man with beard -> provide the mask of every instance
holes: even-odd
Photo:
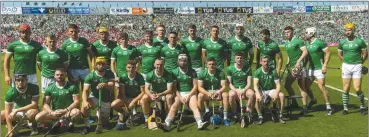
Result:
[[[166,130],[169,130],[172,122],[174,119],[176,112],[183,104],[189,106],[192,111],[197,124],[197,128],[200,130],[205,129],[208,125],[209,127],[209,123],[208,121],[204,122],[202,120],[199,109],[197,103],[197,75],[195,70],[191,68],[188,67],[188,59],[187,55],[183,54],[180,54],[178,58],[178,67],[173,70],[172,73],[174,77],[175,86],[174,90],[176,93],[175,101],[174,103],[171,107],[167,117],[165,120],[165,124]]]
[[[285,120],[284,122],[283,117],[284,98],[284,94],[281,92],[280,85],[279,77],[277,75],[276,70],[269,67],[270,62],[269,64],[270,57],[266,56],[263,56],[260,61],[261,67],[260,67],[255,71],[254,76],[254,88],[256,96],[256,105],[255,105],[258,115],[258,120],[257,124],[260,125],[263,123],[263,117],[261,111],[262,107],[260,102],[265,101],[266,98],[271,98],[272,102],[279,101],[280,105],[280,109],[279,120],[280,123],[285,124]]]
[[[323,94],[323,95],[328,93],[325,92],[327,92],[325,88],[325,75],[327,72],[327,65],[329,61],[330,57],[330,52],[325,42],[317,38],[316,37],[316,28],[312,27],[306,29],[305,33],[305,37],[307,41],[306,44],[307,49],[309,54],[308,53],[309,60],[308,77],[306,80],[306,87],[311,87],[312,84],[315,79],[317,79],[319,88],[320,88]],[[300,114],[302,115],[306,115],[311,107],[312,105],[317,103],[316,98],[315,100],[311,100],[308,107],[306,105],[306,101],[304,102],[303,100],[303,109]],[[327,106],[327,113],[332,113],[328,111],[331,109],[330,108],[329,103]],[[327,95],[325,100],[328,101],[328,95]],[[309,90],[311,88],[305,88]]]
[[[190,65],[189,63],[190,68],[192,68],[196,71],[197,75],[200,74],[200,73],[202,69],[202,59],[204,60],[206,59],[201,57],[202,43],[203,39],[199,37],[196,36],[197,30],[195,25],[194,24],[190,24],[188,28],[188,30],[189,36],[185,39],[181,41],[181,45],[186,48],[189,54],[189,58]]]
[[[156,36],[153,40],[153,44],[155,45],[159,45],[160,47],[164,47],[165,45],[169,43],[169,42],[168,38],[165,37],[166,29],[165,31],[165,26],[161,24],[160,24],[156,27],[156,31],[157,37]]]
[[[232,113],[235,114],[237,106],[236,101],[242,99],[248,99],[246,111],[247,112],[251,112],[254,105],[254,96],[255,98],[254,92],[251,87],[251,81],[252,75],[251,68],[248,64],[244,64],[243,57],[244,56],[242,52],[236,52],[234,56],[235,59],[232,59],[236,62],[227,67],[226,71],[230,89],[229,94],[229,100],[231,108]]]
[[[56,81],[47,87],[45,91],[45,101],[43,105],[43,111],[36,115],[35,119],[43,124],[48,121],[52,120],[53,121],[60,119],[57,124],[52,130],[55,132],[62,126],[68,124],[68,132],[72,132],[74,128],[74,124],[73,123],[77,122],[80,118],[81,113],[79,109],[80,98],[78,89],[75,86],[75,85],[69,82],[65,79],[67,75],[64,68],[59,68],[55,70],[54,77]]]
[[[141,61],[142,70],[142,75],[146,80],[146,75],[150,72],[154,70],[154,65],[155,59],[160,57],[160,54],[161,46],[158,44],[153,43],[153,32],[151,31],[146,31],[145,36],[145,44],[142,45],[138,47],[139,54]]]
[[[31,136],[38,134],[37,125],[36,121],[34,119],[38,112],[39,90],[38,86],[27,82],[27,75],[22,73],[15,73],[14,75],[15,87],[10,87],[5,96],[5,110],[1,111],[1,117],[2,121],[6,119],[7,128],[9,136],[12,137],[16,136],[22,127],[22,123],[26,120],[30,121],[32,124],[32,129]],[[13,128],[12,121],[16,121],[19,123],[17,127],[11,132]],[[25,119],[21,118],[25,116]]]
[[[366,109],[364,103],[364,94],[361,89],[361,82],[364,68],[367,72],[367,69],[363,64],[367,59],[367,45],[364,40],[354,35],[355,31],[355,26],[353,23],[349,23],[345,25],[344,24],[345,34],[347,38],[340,40],[338,48],[338,55],[340,60],[343,61],[342,68],[342,73],[343,87],[344,93],[342,94],[342,98],[344,110],[342,115],[348,115],[348,107],[347,109],[349,98],[349,92],[352,79],[354,88],[360,102],[360,115],[366,115]]]
[[[28,82],[37,85],[38,81],[36,73],[36,58],[38,53],[43,49],[40,43],[30,39],[31,33],[31,29],[29,25],[25,24],[19,26],[20,39],[11,43],[10,44],[7,48],[7,51],[4,58],[4,65],[5,81],[8,86],[14,86],[14,82],[12,85],[12,80],[10,76],[9,69],[10,71],[10,63],[11,57],[14,57],[14,73],[22,73],[27,75]]]
[[[114,86],[114,75],[111,71],[106,69],[107,67],[105,57],[97,57],[96,61],[95,70],[87,75],[85,81],[82,96],[82,106],[81,111],[84,119],[85,125],[81,133],[86,135],[89,131],[90,127],[89,116],[90,112],[89,112],[91,108],[95,108],[98,104],[98,102],[99,96],[101,99],[101,115],[97,115],[102,119],[102,123],[103,127],[107,127],[108,123],[109,114],[111,106],[110,88]],[[98,92],[102,92],[100,97]]]
[[[136,72],[136,62],[132,60],[128,60],[127,63],[126,67],[127,73],[125,73],[120,77],[119,78],[119,91],[117,95],[117,98],[112,102],[111,107],[118,112],[119,112],[119,118],[116,127],[117,130],[121,130],[126,129],[126,126],[124,122],[122,122],[126,119],[122,119],[126,116],[129,114],[125,114],[123,108],[121,107],[125,107],[129,108],[127,109],[132,111],[133,116],[135,116],[137,112],[136,111],[136,107],[139,103],[142,97],[145,93],[144,89],[145,83],[143,76],[140,73]]]
[[[98,53],[94,56],[104,56],[107,61],[107,65],[110,70],[111,62],[110,60],[113,49],[117,46],[117,43],[115,41],[109,40],[109,29],[106,27],[100,27],[98,30],[98,34],[99,40],[96,41],[91,45],[96,48],[97,52]],[[91,67],[94,68],[94,66]]]
[[[244,36],[244,32],[245,32],[244,28],[242,24],[237,24],[235,30],[235,36],[229,40],[227,41],[229,47],[230,45],[229,49],[231,53],[230,60],[230,64],[236,63],[235,62],[235,55],[237,52],[241,52],[243,55],[243,59],[242,60],[244,65],[248,64],[250,67],[252,64],[252,60],[253,62],[254,56],[253,45],[251,41],[248,37]]]

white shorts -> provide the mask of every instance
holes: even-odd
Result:
[[[343,63],[342,66],[342,78],[362,78],[362,64],[349,64]]]
[[[101,112],[103,117],[108,117],[110,116],[111,102],[101,102]],[[98,106],[98,99],[90,94],[89,99],[91,99],[92,102],[97,106]],[[98,110],[96,113],[97,117],[98,115]]]
[[[72,75],[74,80],[80,80],[84,81],[85,77],[89,74],[89,70],[87,69],[72,69],[70,70],[71,74]]]
[[[322,70],[313,70],[309,69],[308,72],[307,76],[311,77],[315,77],[316,79],[320,79],[325,78],[325,74],[322,73]]]
[[[276,89],[272,89],[270,90],[262,90],[262,94],[265,95],[266,94],[271,97],[272,93],[273,95],[275,91],[276,93]]]
[[[36,74],[30,74],[32,75],[27,75],[27,79],[28,83],[36,85],[38,85],[38,81],[37,76]],[[15,83],[13,82],[15,82],[13,77],[12,87],[16,86],[15,85]]]
[[[43,77],[42,75],[41,80],[41,84],[42,88],[41,92],[44,94],[46,89],[51,83],[55,82],[55,78],[51,78]]]
[[[197,78],[200,73],[202,69],[203,68],[193,68],[196,72],[197,74]]]

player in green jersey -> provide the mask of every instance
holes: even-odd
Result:
[[[25,24],[19,26],[20,39],[11,43],[10,44],[7,48],[7,51],[4,58],[4,66],[5,80],[6,84],[10,86],[10,85],[14,86],[14,84],[11,80],[10,71],[9,73],[10,67],[10,62],[12,56],[14,59],[14,73],[23,73],[27,75],[28,82],[36,85],[39,83],[38,82],[36,74],[36,59],[38,52],[42,50],[43,49],[40,43],[30,39],[31,33],[31,29],[29,25]]]
[[[155,101],[161,100],[165,100],[166,102],[167,108],[171,108],[171,106],[173,103],[173,99],[172,88],[173,82],[171,73],[165,70],[164,67],[164,60],[161,58],[157,58],[154,64],[155,70],[154,70],[147,74],[145,82],[145,96],[144,94],[141,100],[145,121],[146,123],[149,116],[150,102]]]
[[[209,123],[208,121],[204,122],[202,120],[199,109],[197,103],[197,85],[198,87],[197,75],[194,69],[193,69],[188,66],[189,64],[187,55],[183,54],[180,54],[178,58],[178,67],[173,70],[172,69],[173,76],[175,80],[174,81],[175,88],[173,88],[176,93],[175,101],[170,110],[167,117],[166,116],[165,123],[166,129],[170,129],[171,124],[175,117],[176,111],[184,104],[188,106],[192,111],[197,124],[197,128],[200,130],[205,129],[208,125],[209,127]]]
[[[312,27],[311,28],[307,28],[305,32],[305,39],[307,40],[306,45],[308,52],[309,65],[308,70],[308,77],[306,80],[306,84],[305,84],[307,91],[308,94],[312,94],[311,88],[310,88],[314,80],[317,79],[319,87],[327,104],[327,114],[331,114],[331,108],[329,104],[328,95],[328,94],[325,88],[325,75],[327,72],[327,65],[329,61],[330,57],[330,52],[328,48],[326,43],[316,37],[316,28]],[[304,100],[303,101],[304,106],[303,107],[303,111],[299,114],[304,114],[308,113],[308,111],[312,106],[312,105],[317,103],[316,99],[315,99],[311,97],[313,95],[309,95],[311,100],[308,106],[306,106]]]
[[[228,118],[229,103],[228,100],[229,99],[228,94],[226,91],[226,79],[224,73],[221,69],[216,68],[216,62],[214,58],[211,57],[207,59],[207,68],[203,70],[200,74],[198,78],[198,88],[199,92],[198,97],[198,105],[200,108],[200,110],[204,108],[204,101],[207,101],[211,99],[215,99],[221,101],[223,101],[222,102],[224,106],[223,115],[224,113],[224,118],[223,122],[226,126],[230,126],[230,122]],[[208,111],[208,106],[205,106],[206,111]]]
[[[50,34],[45,37],[45,44],[46,48],[41,51],[40,51],[37,57],[37,63],[38,67],[41,71],[41,84],[42,90],[41,90],[44,95],[46,89],[51,83],[55,82],[54,74],[56,69],[59,68],[63,68],[66,70],[68,69],[68,65],[69,65],[68,61],[68,57],[67,53],[60,49],[56,48],[56,39],[55,35],[51,34]]]
[[[163,24],[159,24],[158,26],[157,24],[156,31],[156,35],[158,36],[153,39],[153,44],[155,45],[159,45],[160,47],[164,47],[165,45],[169,43],[169,42],[168,38],[165,37],[166,31],[165,26]]]
[[[363,65],[367,58],[367,45],[364,40],[354,35],[355,31],[355,26],[353,23],[349,23],[344,26],[346,39],[340,40],[338,48],[338,55],[340,60],[343,61],[342,68],[342,72],[343,88],[344,92],[342,96],[344,110],[342,116],[348,114],[348,110],[347,106],[349,101],[349,92],[351,84],[351,79],[353,82],[354,89],[360,101],[360,114],[365,116],[366,112],[366,108],[364,104],[364,94],[361,89],[361,82]]]
[[[135,116],[137,112],[136,111],[136,107],[144,94],[145,94],[144,90],[145,82],[143,77],[140,73],[136,72],[136,62],[132,60],[128,60],[127,63],[126,67],[127,73],[125,73],[120,77],[119,84],[119,91],[117,94],[117,98],[112,102],[111,107],[118,112],[119,112],[119,118],[116,127],[117,130],[121,130],[126,129],[126,125],[125,125],[123,117],[128,115],[124,113],[123,107],[128,107],[128,110],[132,110],[133,117],[134,116]],[[129,106],[124,106],[127,105]]]
[[[14,76],[15,85],[14,87],[10,87],[5,96],[5,108],[1,113],[1,119],[6,121],[7,126],[8,134],[12,137],[16,136],[21,128],[22,128],[21,124],[16,127],[11,133],[12,128],[13,130],[13,124],[12,126],[13,121],[16,121],[22,123],[26,120],[32,122],[32,130],[31,135],[35,135],[38,134],[37,125],[35,119],[34,119],[38,112],[39,91],[39,87],[36,85],[27,82],[27,75],[23,73],[15,73]],[[23,120],[22,118],[23,116],[27,117]]]
[[[230,64],[236,63],[235,62],[235,56],[236,52],[242,52],[244,56],[243,56],[244,66],[247,62],[248,63],[250,67],[254,58],[254,54],[253,45],[251,41],[248,37],[244,36],[244,32],[245,32],[244,28],[242,24],[236,24],[235,32],[235,36],[230,39],[227,43],[228,43],[229,49],[231,54],[230,59]]]
[[[219,33],[219,27],[217,26],[212,26],[211,29],[211,38],[207,39],[203,41],[202,53],[203,59],[209,58],[211,57],[215,59],[217,64],[216,65],[217,68],[223,70],[224,68],[224,62],[226,61],[227,57],[227,46],[228,48],[226,41],[218,37]],[[204,61],[204,64],[206,64],[206,60],[202,60]]]
[[[52,130],[55,132],[63,125],[68,125],[68,132],[72,132],[74,129],[74,124],[72,123],[78,122],[81,116],[81,113],[79,109],[80,99],[79,92],[75,85],[65,80],[67,76],[65,69],[61,68],[57,68],[55,71],[54,77],[56,81],[47,87],[45,91],[45,101],[43,105],[43,111],[37,114],[35,118],[36,120],[43,124],[44,123],[51,120],[53,121],[61,119],[57,124]]]
[[[288,67],[288,71],[285,84],[284,86],[290,96],[295,95],[295,93],[292,87],[292,83],[293,84],[295,80],[297,80],[299,89],[303,98],[303,102],[306,102],[308,94],[310,98],[310,100],[315,100],[311,90],[310,87],[306,87],[305,85],[306,79],[306,70],[304,61],[306,58],[308,54],[308,52],[303,40],[295,36],[294,35],[294,29],[290,26],[288,26],[284,28],[284,33],[286,41],[285,45],[288,56],[288,63],[287,61]],[[294,75],[292,71],[294,70],[299,70],[300,73],[298,75]],[[294,99],[292,103],[292,106],[297,107],[297,103],[295,99]],[[330,104],[327,101],[328,105],[327,106]]]
[[[188,30],[189,36],[181,41],[181,45],[187,49],[189,56],[190,59],[189,60],[191,68],[193,68],[197,73],[198,74],[201,72],[202,68],[202,59],[204,59],[206,58],[202,58],[201,54],[202,48],[202,43],[203,39],[199,37],[196,36],[196,34],[197,30],[195,25],[194,24],[190,24],[188,28]]]
[[[109,40],[109,29],[106,27],[100,27],[98,30],[98,34],[99,40],[96,41],[91,45],[96,48],[97,52],[98,53],[94,56],[104,56],[107,61],[107,66],[111,67],[111,62],[110,60],[113,49],[117,46],[117,43],[115,41]],[[92,65],[92,68],[94,68],[94,65]]]
[[[263,122],[263,117],[261,111],[262,108],[261,103],[263,101],[264,96],[272,99],[272,102],[279,101],[280,105],[279,118],[279,122],[284,124],[286,122],[283,120],[283,116],[282,114],[284,106],[284,95],[281,91],[281,88],[279,78],[277,75],[276,70],[272,69],[269,65],[270,57],[266,56],[262,56],[260,61],[261,67],[260,67],[255,71],[254,76],[254,88],[256,96],[256,105],[255,105],[258,115],[259,120],[258,120],[257,124],[261,125]]]
[[[238,52],[234,54],[235,59],[232,59],[236,62],[228,66],[226,70],[227,78],[229,82],[230,91],[228,92],[229,96],[229,100],[231,108],[232,113],[235,114],[237,106],[236,101],[240,99],[248,99],[246,111],[247,112],[252,112],[255,97],[254,92],[251,86],[252,71],[250,66],[245,62],[243,61],[244,57],[242,56],[244,56],[243,52]]]
[[[175,32],[170,32],[169,35],[169,43],[164,46],[161,50],[160,52],[161,56],[164,60],[165,63],[164,68],[169,72],[170,72],[177,67],[177,60],[179,55],[182,54],[187,54],[187,52],[185,48],[177,44],[177,33]]]
[[[151,31],[146,31],[145,36],[145,44],[142,45],[138,48],[139,54],[141,60],[140,60],[142,68],[142,72],[141,74],[143,75],[144,79],[146,79],[146,75],[153,70],[154,70],[154,65],[155,59],[160,57],[160,53],[161,47],[159,44],[154,44],[153,41],[153,32]]]
[[[90,127],[89,117],[90,113],[89,112],[91,108],[95,108],[98,104],[99,92],[103,92],[101,94],[101,116],[97,116],[101,118],[103,127],[105,127],[109,124],[108,122],[111,105],[110,88],[114,86],[114,75],[111,71],[106,69],[107,67],[105,57],[97,57],[96,59],[96,63],[94,71],[88,74],[85,79],[84,84],[84,86],[82,96],[82,106],[81,111],[84,118],[85,126],[82,131],[81,133],[86,135],[89,131]]]
[[[90,58],[91,62],[95,62],[95,58],[91,50],[91,48],[90,44],[87,39],[84,38],[79,36],[79,28],[77,25],[73,24],[69,24],[67,28],[67,34],[69,37],[69,39],[65,40],[62,45],[61,49],[65,51],[68,55],[69,59],[68,80],[73,83],[78,87],[78,84],[81,84],[81,88],[83,85],[83,81],[87,75],[90,71],[89,70],[88,55]]]
[[[282,54],[279,47],[278,43],[271,39],[270,38],[270,31],[267,29],[263,29],[260,33],[260,41],[258,41],[258,44],[256,56],[257,62],[260,62],[260,57],[263,56],[269,56],[270,58],[269,65],[272,69],[276,69],[278,77],[280,77],[280,73],[282,68],[283,61]],[[278,59],[278,65],[276,68],[276,62],[275,58],[277,57]],[[260,67],[260,64],[256,64],[256,69]]]

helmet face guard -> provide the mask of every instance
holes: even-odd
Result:
[[[267,94],[263,94],[262,101],[263,106],[268,106],[271,101],[271,97]]]
[[[302,75],[302,69],[298,68],[294,68],[293,70],[292,68],[291,75],[296,78],[300,78]]]

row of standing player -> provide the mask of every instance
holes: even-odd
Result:
[[[290,27],[286,27],[285,32],[287,40],[286,46],[289,57],[289,64],[291,68],[305,68],[300,65],[305,56],[309,55],[310,63],[308,74],[318,79],[319,86],[323,92],[324,97],[327,105],[327,110],[331,110],[328,100],[328,96],[325,91],[324,86],[324,75],[329,58],[329,51],[324,43],[320,40],[314,37],[316,31],[313,27],[306,30],[306,40],[309,41],[306,45],[308,53],[307,55],[304,44],[300,39],[293,37],[293,29]],[[30,28],[27,24],[20,27],[21,39],[9,45],[4,64],[5,75],[5,79],[8,84],[10,83],[9,68],[9,61],[14,52],[15,68],[15,72],[24,72],[27,76],[31,83],[37,83],[37,79],[35,75],[35,68],[31,67],[33,62],[32,58],[36,58],[37,52],[41,50],[37,43],[29,39],[30,33]],[[361,77],[361,66],[350,65],[356,63],[362,64],[366,58],[366,48],[366,44],[359,38],[353,35],[355,28],[353,24],[346,24],[345,28],[348,39],[340,41],[339,50],[342,51],[349,50],[346,52],[339,52],[339,58],[344,60],[343,67],[344,75],[342,80],[346,83],[353,78],[355,89],[357,91],[360,101],[364,98],[360,88],[360,81],[356,80]],[[71,81],[75,82],[75,80],[81,79],[88,73],[88,69],[87,52],[80,51],[87,48],[93,61],[93,53],[89,47],[87,40],[78,37],[78,27],[72,24],[68,28],[68,33],[71,39],[64,41],[62,48],[67,52],[69,59],[68,63],[64,60],[61,62],[60,56],[49,55],[50,60],[57,58],[59,62],[53,64],[56,69],[55,64],[61,65],[64,64],[62,67],[68,68],[68,74]],[[196,38],[196,27],[192,25],[189,28],[189,35],[187,43],[185,39],[182,44],[184,44],[189,54],[192,67],[196,69],[196,65],[201,67],[201,59],[205,61],[205,57],[214,57],[217,62],[217,67],[222,68],[224,57],[227,58],[227,55],[221,53],[226,51],[227,43],[217,37],[219,31],[217,26],[212,27],[212,35],[211,39],[202,41],[200,38]],[[158,49],[155,49],[155,43],[163,45],[166,39],[158,40],[164,38],[165,30],[164,26],[157,26],[158,37],[152,42],[152,33],[146,35],[147,42],[137,50],[141,51],[143,76],[145,76],[145,70],[151,66],[149,62],[153,62],[153,58],[149,59],[149,57],[144,55],[157,55]],[[277,75],[279,76],[281,70],[282,58],[277,44],[269,38],[270,35],[268,30],[261,31],[261,41],[258,42],[257,59],[260,55],[270,55],[272,62],[271,66],[275,65],[274,56],[278,57]],[[236,36],[228,42],[232,55],[239,50],[250,54],[249,65],[253,59],[252,46],[248,48],[251,43],[248,38],[243,36],[243,26],[236,26]],[[98,29],[101,40],[94,43],[97,50],[100,55],[107,55],[108,60],[111,49],[107,50],[105,45],[113,42],[107,39],[108,30],[105,28]],[[299,80],[299,85],[303,98],[304,109],[302,113],[306,113],[306,90],[308,94],[309,92],[307,85],[304,92],[303,83],[308,84],[310,83],[300,82],[304,78]],[[347,92],[343,94],[344,111],[343,114],[347,113],[348,94],[349,84],[344,84],[344,90]],[[128,47],[127,42],[127,34],[122,33],[118,38],[123,50]],[[47,72],[44,71],[42,81],[43,89],[49,84],[52,78],[47,79]],[[167,47],[168,51],[163,54],[166,60],[170,60],[170,57],[165,57],[165,53],[169,55],[174,53],[170,51],[170,43]],[[44,52],[52,54],[62,50],[56,50],[54,46],[49,52],[46,48]],[[203,59],[199,55],[199,49],[194,47],[202,46]],[[173,60],[166,62],[172,62],[172,64],[166,65],[166,68],[170,68],[176,65]],[[309,95],[312,101],[308,104],[313,104],[317,101],[309,93]],[[46,63],[42,63],[41,68],[51,68]],[[170,37],[168,42],[172,41],[175,45],[176,38]],[[324,63],[320,62],[323,58],[322,50],[325,52]],[[117,61],[117,69],[125,67],[118,67],[119,64],[125,61]],[[353,55],[361,54],[359,61]],[[287,91],[291,91],[289,85],[285,84]],[[86,56],[86,60],[79,56]],[[103,46],[99,48],[99,42]],[[295,67],[293,67],[292,63],[296,63]],[[362,102],[360,108],[364,108]],[[116,51],[121,54],[125,52]],[[346,69],[349,67],[357,69]],[[116,75],[122,74],[120,73],[113,73]],[[172,37],[176,33],[171,33]],[[286,82],[291,84],[293,81]],[[114,61],[113,54],[115,53],[111,53]],[[113,72],[115,67],[112,67]],[[22,42],[29,41],[29,43]],[[178,50],[177,47],[173,48]]]

